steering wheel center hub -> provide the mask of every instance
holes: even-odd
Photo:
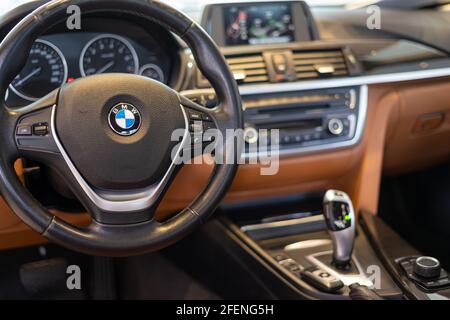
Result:
[[[108,122],[112,130],[118,134],[124,136],[129,136],[135,133],[139,130],[142,119],[139,111],[134,105],[124,102],[123,102],[116,105],[110,110],[108,118]]]
[[[61,89],[56,111],[56,130],[62,145],[76,167],[87,181],[96,188],[109,190],[143,188],[157,182],[167,170],[171,162],[171,151],[178,141],[172,141],[172,134],[175,129],[185,128],[185,119],[176,93],[164,85],[152,80],[135,75],[115,74],[103,74],[73,81]]]

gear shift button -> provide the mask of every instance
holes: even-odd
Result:
[[[350,197],[345,192],[336,190],[328,190],[325,194],[323,199],[324,215],[327,227],[333,243],[333,261],[337,268],[347,268],[350,262],[352,254],[355,234],[355,216],[353,206]]]
[[[322,291],[329,292],[335,292],[343,287],[342,281],[338,279],[329,273],[317,267],[314,267],[307,269],[302,272],[302,278],[307,282],[318,289]]]

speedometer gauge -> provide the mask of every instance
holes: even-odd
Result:
[[[30,101],[34,101],[44,96],[53,90],[59,87],[66,82],[68,70],[66,61],[60,50],[56,46],[49,42],[44,40],[38,39],[33,44],[30,51],[29,57],[23,69],[14,79],[10,86],[12,91],[22,98]]]
[[[131,44],[124,38],[116,35],[105,34],[94,38],[88,42],[82,51],[79,64],[82,76],[87,76],[96,74],[116,72],[121,73],[132,73],[136,74],[138,71],[138,58],[135,50]]]

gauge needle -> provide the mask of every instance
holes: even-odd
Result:
[[[15,86],[19,86],[23,85],[26,81],[38,73],[42,70],[42,67],[39,67],[33,70],[33,71],[23,78],[16,83]]]
[[[114,61],[111,61],[105,65],[96,72],[97,74],[105,72],[107,70],[114,65]]]

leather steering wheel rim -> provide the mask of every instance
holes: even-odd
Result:
[[[30,194],[19,180],[14,170],[14,161],[21,156],[14,136],[20,116],[31,110],[42,110],[40,105],[49,106],[58,93],[53,93],[18,111],[4,105],[0,107],[0,120],[3,124],[0,130],[0,190],[5,200],[17,216],[33,229],[52,241],[68,248],[87,254],[109,256],[125,256],[154,251],[169,245],[182,238],[203,222],[216,208],[226,193],[235,175],[240,154],[239,144],[226,145],[223,151],[229,160],[224,164],[215,164],[213,173],[206,187],[189,206],[169,220],[161,223],[152,220],[128,224],[105,224],[94,221],[88,228],[78,228],[54,216]],[[218,126],[223,130],[243,128],[241,103],[237,85],[222,54],[207,33],[188,17],[168,5],[155,1],[127,0],[78,0],[73,1],[55,0],[40,7],[24,18],[5,38],[0,45],[0,93],[3,97],[9,84],[25,63],[32,44],[37,37],[50,27],[67,19],[67,6],[78,5],[84,15],[99,12],[118,12],[151,20],[181,37],[191,49],[199,68],[215,90],[220,105],[213,115],[221,120]],[[186,99],[181,98],[183,104],[207,112]],[[68,179],[74,181],[73,176]]]

